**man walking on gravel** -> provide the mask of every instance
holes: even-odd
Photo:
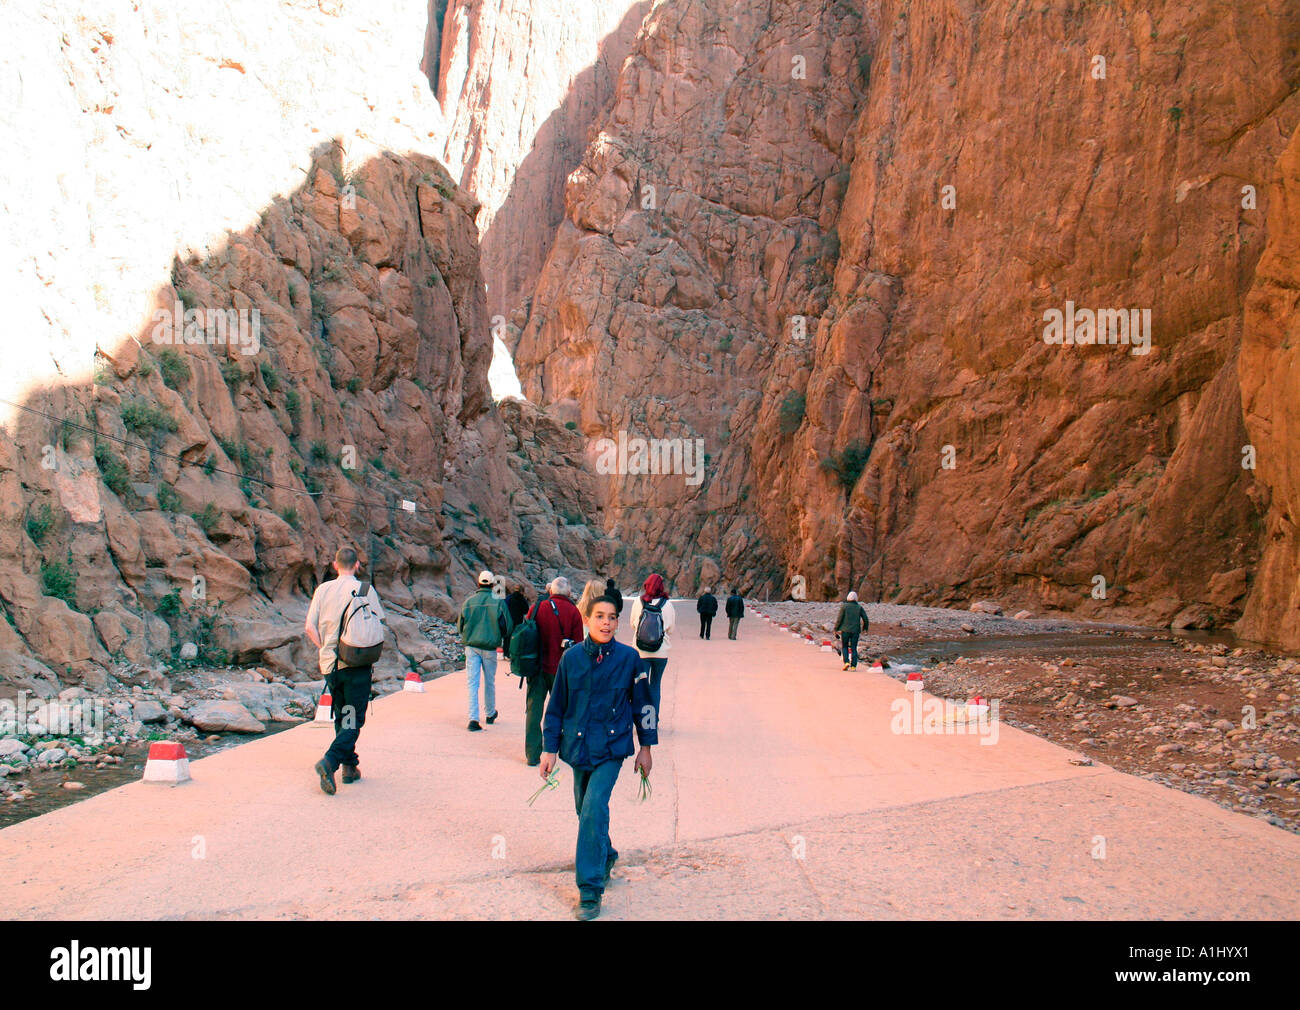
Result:
[[[341,766],[343,770],[342,780],[346,784],[360,780],[359,761],[355,746],[364,723],[371,690],[373,665],[339,668],[339,639],[345,611],[349,611],[349,622],[361,608],[367,607],[382,622],[385,614],[373,586],[361,582],[356,575],[359,564],[358,553],[351,547],[339,547],[333,565],[337,577],[318,586],[314,594],[306,617],[305,633],[318,649],[319,666],[332,699],[336,735],[325,755],[315,766],[322,790],[332,796],[336,791],[334,772]]]
[[[850,592],[840,610],[833,630],[840,636],[842,644],[841,652],[844,662],[841,670],[856,669],[858,662],[858,644],[859,636],[866,633],[869,623],[865,609],[858,602],[857,592]]]
[[[744,608],[743,599],[737,589],[733,587],[731,594],[726,601],[725,612],[729,620],[729,639],[736,640],[740,621],[744,615]]]
[[[700,637],[708,641],[711,636],[711,623],[718,610],[717,600],[713,595],[710,587],[705,587],[704,593],[697,599],[697,613],[700,619]]]

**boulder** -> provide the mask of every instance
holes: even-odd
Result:
[[[109,608],[100,611],[94,615],[93,622],[96,631],[108,652],[114,655],[120,654],[131,663],[144,663],[148,656],[148,644],[145,633],[145,623],[141,618],[121,608]]]
[[[240,701],[226,700],[207,700],[199,703],[187,714],[186,721],[198,729],[208,732],[216,732],[262,733],[265,729],[263,723],[256,719]]]
[[[59,689],[59,679],[51,669],[30,655],[12,650],[0,650],[0,681],[7,682],[17,689],[27,691],[30,695],[40,698],[47,698],[55,696]]]
[[[215,643],[228,652],[232,663],[238,664],[259,661],[266,651],[276,649],[300,637],[302,630],[300,626],[281,621],[232,617],[218,622],[214,635]]]
[[[971,612],[990,615],[1002,615],[1002,607],[991,601],[975,601],[969,608]]]
[[[26,745],[20,740],[13,737],[0,739],[0,760],[7,761],[12,761],[15,756],[21,757],[24,753],[26,749]]]
[[[167,713],[163,706],[154,700],[143,699],[135,702],[132,707],[135,719],[142,723],[155,723],[165,721]]]

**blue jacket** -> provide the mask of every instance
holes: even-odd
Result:
[[[561,658],[545,714],[543,730],[543,750],[557,755],[573,768],[591,768],[610,760],[620,760],[634,754],[633,729],[642,746],[657,745],[657,713],[650,687],[648,671],[644,671],[636,650],[614,640],[600,648],[600,661],[593,660],[581,642],[567,649]]]

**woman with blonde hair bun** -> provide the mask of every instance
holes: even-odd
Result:
[[[588,580],[585,585],[577,604],[577,609],[585,621],[590,618],[592,609],[596,601],[606,593],[606,586],[598,580]]]

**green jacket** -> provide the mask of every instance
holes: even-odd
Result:
[[[497,649],[503,646],[503,632],[508,637],[514,628],[504,599],[498,599],[493,594],[492,587],[482,587],[464,602],[458,621],[458,630],[464,645],[484,649]]]
[[[841,608],[834,627],[834,632],[839,633],[858,634],[865,631],[868,625],[867,615],[864,608],[856,601],[846,601]]]

